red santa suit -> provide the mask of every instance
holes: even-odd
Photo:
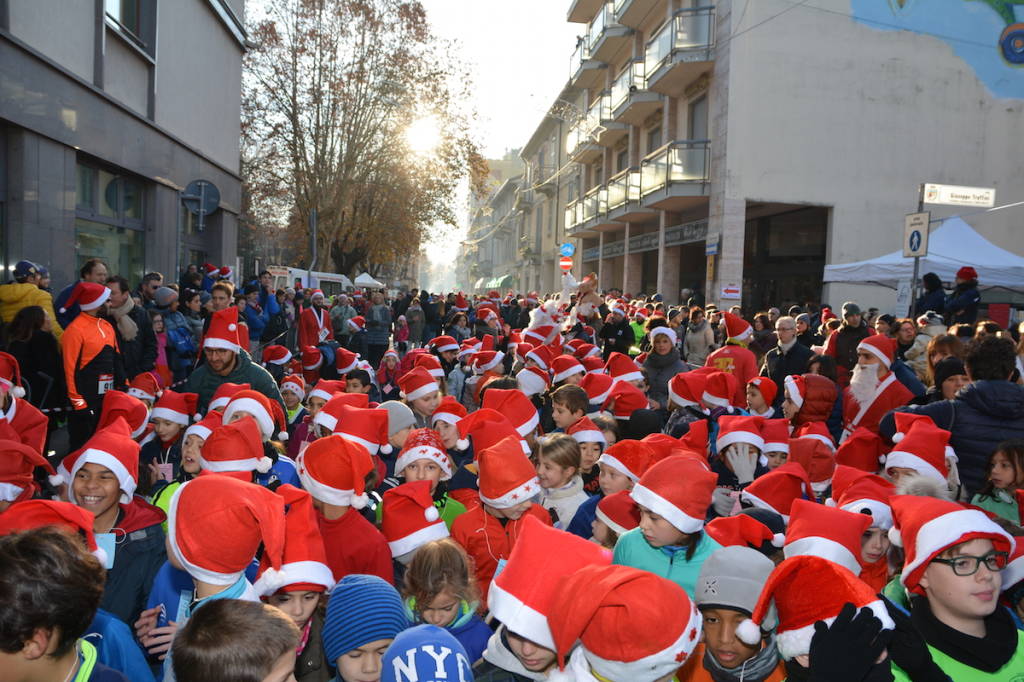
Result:
[[[844,429],[840,441],[844,441],[857,427],[863,427],[877,434],[880,420],[888,412],[896,408],[907,404],[913,397],[912,393],[898,381],[894,373],[890,371],[882,376],[872,398],[864,404],[857,401],[849,386],[843,390],[843,423]],[[864,351],[876,356],[883,362],[885,367],[890,367],[893,361],[895,350],[895,340],[879,335],[873,335],[862,340],[856,350]]]
[[[2,419],[10,424],[19,437],[20,442],[32,448],[37,452],[43,453],[46,441],[48,425],[48,419],[41,411],[24,399],[10,396],[10,403],[6,411],[2,411]]]
[[[742,406],[746,405],[746,397],[745,392],[747,383],[758,375],[758,370],[756,358],[753,352],[739,345],[727,345],[710,354],[706,360],[706,366],[721,371],[732,374],[737,378],[737,388],[732,400],[733,405]]]
[[[315,347],[326,340],[334,340],[333,332],[330,317],[328,310],[313,305],[303,310],[300,316],[298,333],[299,337],[299,348],[305,348],[309,346]]]

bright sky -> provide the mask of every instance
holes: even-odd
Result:
[[[452,57],[467,62],[473,75],[475,96],[471,104],[479,114],[479,131],[477,136],[487,158],[501,158],[507,149],[523,147],[568,79],[569,61],[579,35],[586,29],[583,24],[570,24],[565,20],[570,0],[421,0],[435,33],[441,37],[458,43]],[[443,243],[427,243],[427,254],[432,261],[453,261],[452,239],[450,233]]]

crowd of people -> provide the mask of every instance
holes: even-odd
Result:
[[[318,290],[276,289],[267,271],[236,287],[230,267],[190,266],[177,283],[148,272],[136,287],[95,259],[82,265],[80,279],[53,296],[44,267],[22,260],[0,292],[0,599],[0,676],[10,680],[348,682],[441,680],[622,682],[933,681],[1013,680],[1024,673],[1024,345],[1020,330],[983,319],[974,268],[962,268],[949,295],[931,274],[912,317],[898,319],[847,301],[837,310],[813,302],[748,314],[691,299],[682,305],[600,289],[593,275],[549,295],[358,291],[331,297]]]

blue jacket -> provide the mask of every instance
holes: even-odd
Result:
[[[157,572],[166,559],[165,541],[162,523],[165,519],[163,511],[147,503],[143,498],[136,496],[130,504],[120,504],[121,512],[115,529],[116,540],[113,567],[107,571],[106,583],[100,606],[126,623],[134,623],[143,609]]]
[[[1024,387],[1005,381],[977,381],[961,389],[953,400],[944,400],[928,404],[902,407],[889,413],[880,421],[879,434],[890,441],[895,430],[894,411],[928,415],[939,427],[952,432],[950,443],[959,458],[958,467],[961,480],[969,496],[974,496],[986,479],[989,457],[1001,441],[1013,438],[1024,438]]]
[[[592,524],[596,517],[596,513],[597,505],[603,497],[602,493],[592,496],[580,505],[566,530],[570,533],[589,540],[593,535],[592,528]]]
[[[976,286],[970,286],[960,285],[954,289],[953,293],[945,299],[945,311],[952,316],[951,322],[972,324],[977,321],[978,307],[980,300],[980,294]]]
[[[676,583],[685,589],[690,598],[694,598],[696,584],[703,561],[722,546],[706,533],[701,532],[696,550],[689,561],[685,560],[686,550],[682,549],[674,551],[664,548],[655,548],[649,544],[642,533],[642,529],[638,527],[627,532],[620,537],[614,550],[613,564],[633,567],[652,572]]]
[[[915,303],[914,310],[914,314],[919,316],[929,311],[933,311],[941,315],[945,309],[945,292],[940,288],[929,292],[923,292]]]
[[[276,459],[269,472],[265,473],[256,473],[256,483],[265,487],[276,481],[289,484],[302,489],[302,485],[298,475],[295,461],[283,454],[276,452]],[[265,443],[265,449],[274,447]],[[267,453],[269,457],[271,453]]]
[[[143,653],[136,641],[132,629],[107,611],[98,609],[94,618],[83,638],[87,640],[97,649],[97,662],[122,673],[133,682],[152,682],[154,678]]]
[[[269,314],[266,308],[258,309],[251,305],[246,305],[244,312],[245,321],[248,326],[250,339],[258,341],[262,334],[269,320]]]
[[[461,643],[466,650],[471,664],[482,658],[483,653],[487,646],[488,641],[493,632],[487,624],[475,612],[471,611],[461,615],[454,623],[447,627],[448,631]]]
[[[391,309],[387,306],[382,304],[370,307],[365,317],[366,322],[367,340],[368,345],[387,345],[390,339],[392,322],[392,316]]]

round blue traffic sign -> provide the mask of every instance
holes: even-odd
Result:
[[[567,242],[562,244],[560,248],[560,252],[562,256],[569,257],[571,258],[575,253],[576,249],[575,244]]]
[[[912,230],[909,239],[909,247],[911,251],[916,252],[920,249],[922,241],[922,236],[920,230]]]

